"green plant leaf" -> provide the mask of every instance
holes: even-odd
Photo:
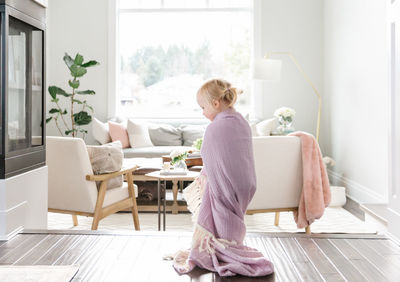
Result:
[[[49,113],[52,114],[60,112],[60,110],[55,108],[53,108],[49,110]]]
[[[49,86],[48,89],[50,96],[54,99],[52,100],[56,99],[57,89],[57,87],[55,86]]]
[[[86,125],[88,124],[92,121],[92,117],[85,111],[81,111],[75,114],[74,115],[74,120],[76,124],[80,126],[82,125]]]
[[[79,100],[75,99],[72,100],[72,101],[79,104],[83,104],[83,102]]]
[[[50,86],[49,89],[50,94],[53,99],[57,98],[52,96],[55,94],[53,93],[67,97],[69,97],[72,95],[67,93],[64,90],[56,86]]]
[[[46,119],[46,124],[50,122],[52,119],[52,117],[50,117]]]
[[[58,93],[58,94],[63,96],[66,97],[70,97],[73,95],[65,92],[62,93]]]
[[[78,130],[82,133],[88,134],[87,133],[89,132],[86,130],[82,129]]]
[[[82,67],[86,67],[85,68],[94,66],[99,65],[100,65],[100,63],[94,60],[91,60],[87,62],[83,64],[82,63]]]
[[[77,52],[75,59],[74,58],[74,63],[77,65],[82,65],[84,59],[83,56],[78,53]]]
[[[57,98],[53,99],[52,98],[51,102],[58,103],[59,101],[59,99]]]
[[[70,67],[74,64],[74,60],[72,60],[72,59],[66,52],[63,58],[64,61],[68,67],[68,68],[72,68]]]
[[[91,90],[86,90],[82,91],[76,91],[77,94],[86,95],[94,95],[95,93],[95,91]]]
[[[71,134],[73,131],[74,130],[66,130],[65,133],[67,135]]]
[[[69,85],[73,88],[75,89],[79,87],[80,83],[79,80],[72,80],[74,81],[69,80]]]
[[[66,115],[68,113],[66,109],[65,109],[63,113],[62,111],[62,115]]]
[[[82,77],[85,73],[86,75],[87,70],[85,68],[75,64],[74,64],[70,67],[71,75],[74,77]]]

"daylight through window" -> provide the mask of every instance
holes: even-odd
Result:
[[[214,77],[225,78],[236,86],[244,90],[244,94],[240,96],[236,108],[243,114],[249,113],[251,108],[251,94],[250,63],[252,44],[252,0],[216,0],[174,0],[144,1],[120,0],[118,14],[118,48],[119,60],[118,73],[117,114],[126,117],[155,117],[180,118],[201,117],[201,111],[196,101],[196,92],[203,82]]]

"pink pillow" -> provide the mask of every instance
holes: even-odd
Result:
[[[129,139],[126,128],[121,124],[109,121],[108,123],[109,127],[109,133],[113,142],[118,141],[118,140],[122,143],[122,147],[124,148],[128,148],[130,147],[129,143]]]

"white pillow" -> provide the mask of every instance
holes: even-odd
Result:
[[[258,136],[269,136],[276,126],[276,118],[270,118],[272,119],[265,120],[260,122],[256,124],[256,131]]]
[[[128,120],[127,125],[127,129],[129,140],[130,146],[133,148],[145,147],[149,147],[154,146],[151,141],[149,133],[147,124],[143,122],[139,123],[132,120]]]
[[[92,134],[95,140],[97,140],[101,145],[111,142],[111,138],[109,134],[109,132],[108,123],[104,123],[94,117],[93,116],[92,127],[91,125],[92,133]]]

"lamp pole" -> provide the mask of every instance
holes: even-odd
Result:
[[[320,95],[313,83],[312,83],[310,79],[298,62],[296,58],[289,52],[270,52],[265,55],[265,59],[269,59],[271,55],[285,55],[289,56],[289,57],[296,66],[305,79],[310,85],[314,91],[317,96],[319,105],[318,110],[317,124],[316,131],[316,140],[318,143],[319,139],[320,126],[321,106],[322,104]]]

